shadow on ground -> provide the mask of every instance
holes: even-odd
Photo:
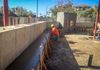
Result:
[[[86,68],[91,69],[94,70],[92,69],[96,70],[100,70],[100,66],[93,66],[92,63],[93,59],[93,55],[89,55],[88,63],[87,66],[80,66],[80,68],[82,68],[86,69]]]
[[[90,42],[88,41],[92,41],[93,37],[88,35],[85,33],[86,34],[82,33],[73,33],[65,35],[66,36],[66,40],[67,38],[70,45],[69,47],[71,47],[71,51],[73,52],[75,59],[76,57],[77,63],[78,63],[81,70],[100,70],[100,65],[99,65],[100,63],[99,59],[100,59],[99,55],[96,54],[99,54],[99,48],[98,47],[100,46],[97,46],[98,42],[95,47],[95,44],[92,44],[95,42]],[[75,36],[79,36],[78,38],[80,39],[75,38],[77,39],[74,39]],[[82,42],[82,46],[81,47],[81,42],[77,40],[81,40]],[[83,41],[85,41],[89,44],[87,44],[84,42]],[[70,46],[72,45],[70,44],[75,44],[75,45]],[[71,34],[73,36],[71,39]],[[71,41],[74,42],[74,43],[69,42]],[[75,42],[77,42],[77,46],[75,43]],[[83,36],[80,36],[81,34]],[[67,36],[68,35],[70,36]],[[88,46],[89,45],[91,46]]]

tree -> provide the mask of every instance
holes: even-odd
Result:
[[[90,6],[86,4],[84,4],[80,6],[84,9],[82,10],[86,10],[90,8]]]
[[[66,4],[54,6],[51,10],[53,19],[54,18],[56,18],[57,14],[57,12],[75,12],[73,6],[72,8],[73,3],[71,2],[74,0],[67,0]]]
[[[71,13],[75,12],[73,7],[68,5],[63,5],[65,6],[60,6],[56,7],[55,5],[55,7],[51,9],[52,14],[53,15],[51,16],[56,18],[57,14],[57,12],[73,12]]]
[[[36,14],[34,13],[31,12],[33,11],[26,11],[28,10],[22,7],[15,7],[13,8],[9,8],[8,11],[9,14],[16,14],[17,16],[21,16],[28,17],[30,14],[32,17],[36,17]],[[0,7],[0,13],[3,13],[3,7]]]
[[[55,5],[54,8],[51,9],[53,19],[54,18],[56,18],[58,10],[58,9]]]
[[[31,12],[33,11],[29,11],[28,14],[29,15],[33,17],[36,17],[36,14],[34,13]]]
[[[97,6],[95,4],[93,7],[94,12],[97,13]]]
[[[17,7],[9,9],[14,13],[19,16],[28,16],[28,13],[27,9],[26,9],[22,7]]]

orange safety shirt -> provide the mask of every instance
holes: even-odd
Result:
[[[53,29],[52,27],[51,33],[54,35],[59,36],[59,32],[57,28],[55,26]]]

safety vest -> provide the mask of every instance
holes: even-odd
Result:
[[[59,35],[59,30],[55,27],[53,27],[51,31],[52,35],[60,36]]]

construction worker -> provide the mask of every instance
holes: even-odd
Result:
[[[51,39],[53,42],[57,42],[59,37],[59,31],[55,26],[54,24],[51,24]]]
[[[57,27],[59,31],[60,37],[62,36],[62,27],[61,23],[58,22],[57,25]]]

